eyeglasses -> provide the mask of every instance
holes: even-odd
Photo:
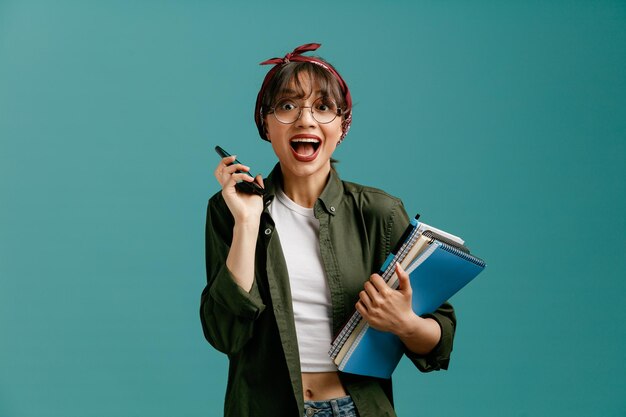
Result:
[[[270,111],[280,123],[287,124],[291,124],[296,122],[301,117],[302,109],[309,108],[314,120],[321,124],[327,124],[332,122],[337,116],[341,115],[342,110],[338,108],[334,100],[327,97],[320,97],[314,101],[311,106],[299,106],[296,101],[292,99],[281,99]]]

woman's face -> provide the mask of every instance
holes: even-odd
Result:
[[[302,98],[294,98],[293,101],[301,107],[307,107],[302,109],[300,117],[293,124],[284,124],[278,121],[273,114],[267,114],[265,121],[267,136],[280,162],[283,176],[307,177],[319,175],[325,177],[330,170],[330,159],[342,135],[342,117],[338,116],[331,123],[323,124],[316,121],[312,116],[310,109],[314,101],[322,96],[317,83],[313,82],[307,75],[302,74],[300,80],[303,89],[308,93]],[[277,101],[283,98],[290,98],[286,91]]]

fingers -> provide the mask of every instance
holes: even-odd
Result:
[[[355,307],[357,311],[361,314],[361,316],[366,318],[369,316],[367,308],[366,308],[360,301],[356,303]]]
[[[246,182],[253,182],[255,178],[253,178],[248,175],[244,173],[233,173],[227,180],[225,184],[225,186],[233,185],[239,182],[245,181]]]
[[[376,328],[385,322],[386,312],[389,306],[389,299],[385,298],[377,288],[371,281],[377,278],[381,280],[383,285],[387,286],[383,279],[378,274],[371,275],[370,281],[366,281],[364,284],[364,289],[359,294],[359,299],[355,306],[356,310],[365,318],[370,325]]]
[[[236,155],[232,155],[227,157],[222,158],[221,163],[222,164],[227,166],[228,165],[232,164],[236,159]]]
[[[233,164],[235,165],[224,166],[218,167],[216,171],[216,173],[217,173],[222,176],[227,175],[231,175],[237,172],[238,171],[244,172],[248,172],[251,168],[242,164]]]
[[[368,294],[367,290],[361,290],[359,294],[359,300],[365,308],[369,309],[372,308],[372,301],[369,294]]]
[[[396,263],[396,273],[398,276],[399,280],[399,284],[398,288],[401,292],[402,291],[406,292],[410,294],[412,291],[409,275],[402,267],[400,263]]]
[[[392,295],[393,291],[382,278],[379,274],[374,274],[370,277],[370,281],[366,281],[364,285],[364,291],[362,291],[368,298],[362,297],[368,308],[382,306],[388,298],[389,299]]]
[[[224,170],[229,169],[233,172],[237,170],[242,170],[244,167],[247,172],[250,168],[240,163],[236,164],[233,164],[237,156],[233,155],[228,157],[223,158],[217,166],[215,171],[216,173],[220,172],[224,172]]]
[[[385,295],[389,293],[391,289],[381,276],[377,274],[373,274],[370,278],[370,281],[376,289],[379,292]]]
[[[383,301],[381,296],[376,288],[368,280],[364,285],[364,291],[366,298],[367,302],[366,304],[367,308],[379,306]]]
[[[222,159],[214,171],[214,175],[223,188],[230,180],[239,181],[250,181],[255,179],[246,174],[237,173],[237,171],[246,172],[250,171],[250,167],[242,164],[234,164],[230,165],[235,159],[234,155]]]
[[[359,294],[359,298],[355,306],[356,309],[367,322],[372,327],[382,331],[387,331],[398,334],[398,332],[402,330],[407,317],[412,313],[411,301],[412,299],[409,275],[403,269],[399,264],[396,264],[396,273],[400,282],[400,287],[396,290],[391,288],[379,274],[371,274],[369,281],[364,282],[364,288]]]
[[[359,294],[359,298],[365,308],[369,310],[383,306],[385,302],[394,296],[394,290],[388,286],[388,285],[380,275],[376,274],[372,274],[369,281],[364,282],[364,289]],[[406,275],[407,274],[403,271],[401,272]]]
[[[215,176],[219,179],[219,178],[223,172],[224,169],[235,161],[236,157],[236,155],[231,155],[233,156],[226,157],[221,159],[214,172]]]

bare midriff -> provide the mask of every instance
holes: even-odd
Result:
[[[337,372],[315,372],[311,373],[302,373],[302,381],[304,397],[304,401],[324,401],[336,398],[343,397],[348,395],[343,386],[340,380]]]

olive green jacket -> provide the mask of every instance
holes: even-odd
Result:
[[[265,210],[262,214],[256,248],[254,284],[248,293],[235,283],[226,266],[226,260],[232,238],[234,220],[219,192],[209,200],[206,227],[206,255],[207,285],[202,294],[200,312],[204,335],[211,345],[229,356],[229,370],[224,413],[226,417],[302,416],[304,408],[301,374],[288,275],[279,237],[267,208],[275,195],[275,184],[282,180],[279,164],[266,180]],[[314,213],[320,224],[319,236],[321,255],[331,293],[333,331],[337,333],[353,312],[355,304],[366,280],[381,266],[410,222],[401,201],[379,190],[343,181],[332,170],[327,185],[314,206]],[[361,417],[376,417],[395,416],[390,380],[340,373],[340,379],[353,400]],[[440,343],[427,357],[421,357],[407,351],[407,355],[422,372],[447,368],[452,347],[456,319],[452,307],[446,303],[430,316],[441,325],[442,335]]]

